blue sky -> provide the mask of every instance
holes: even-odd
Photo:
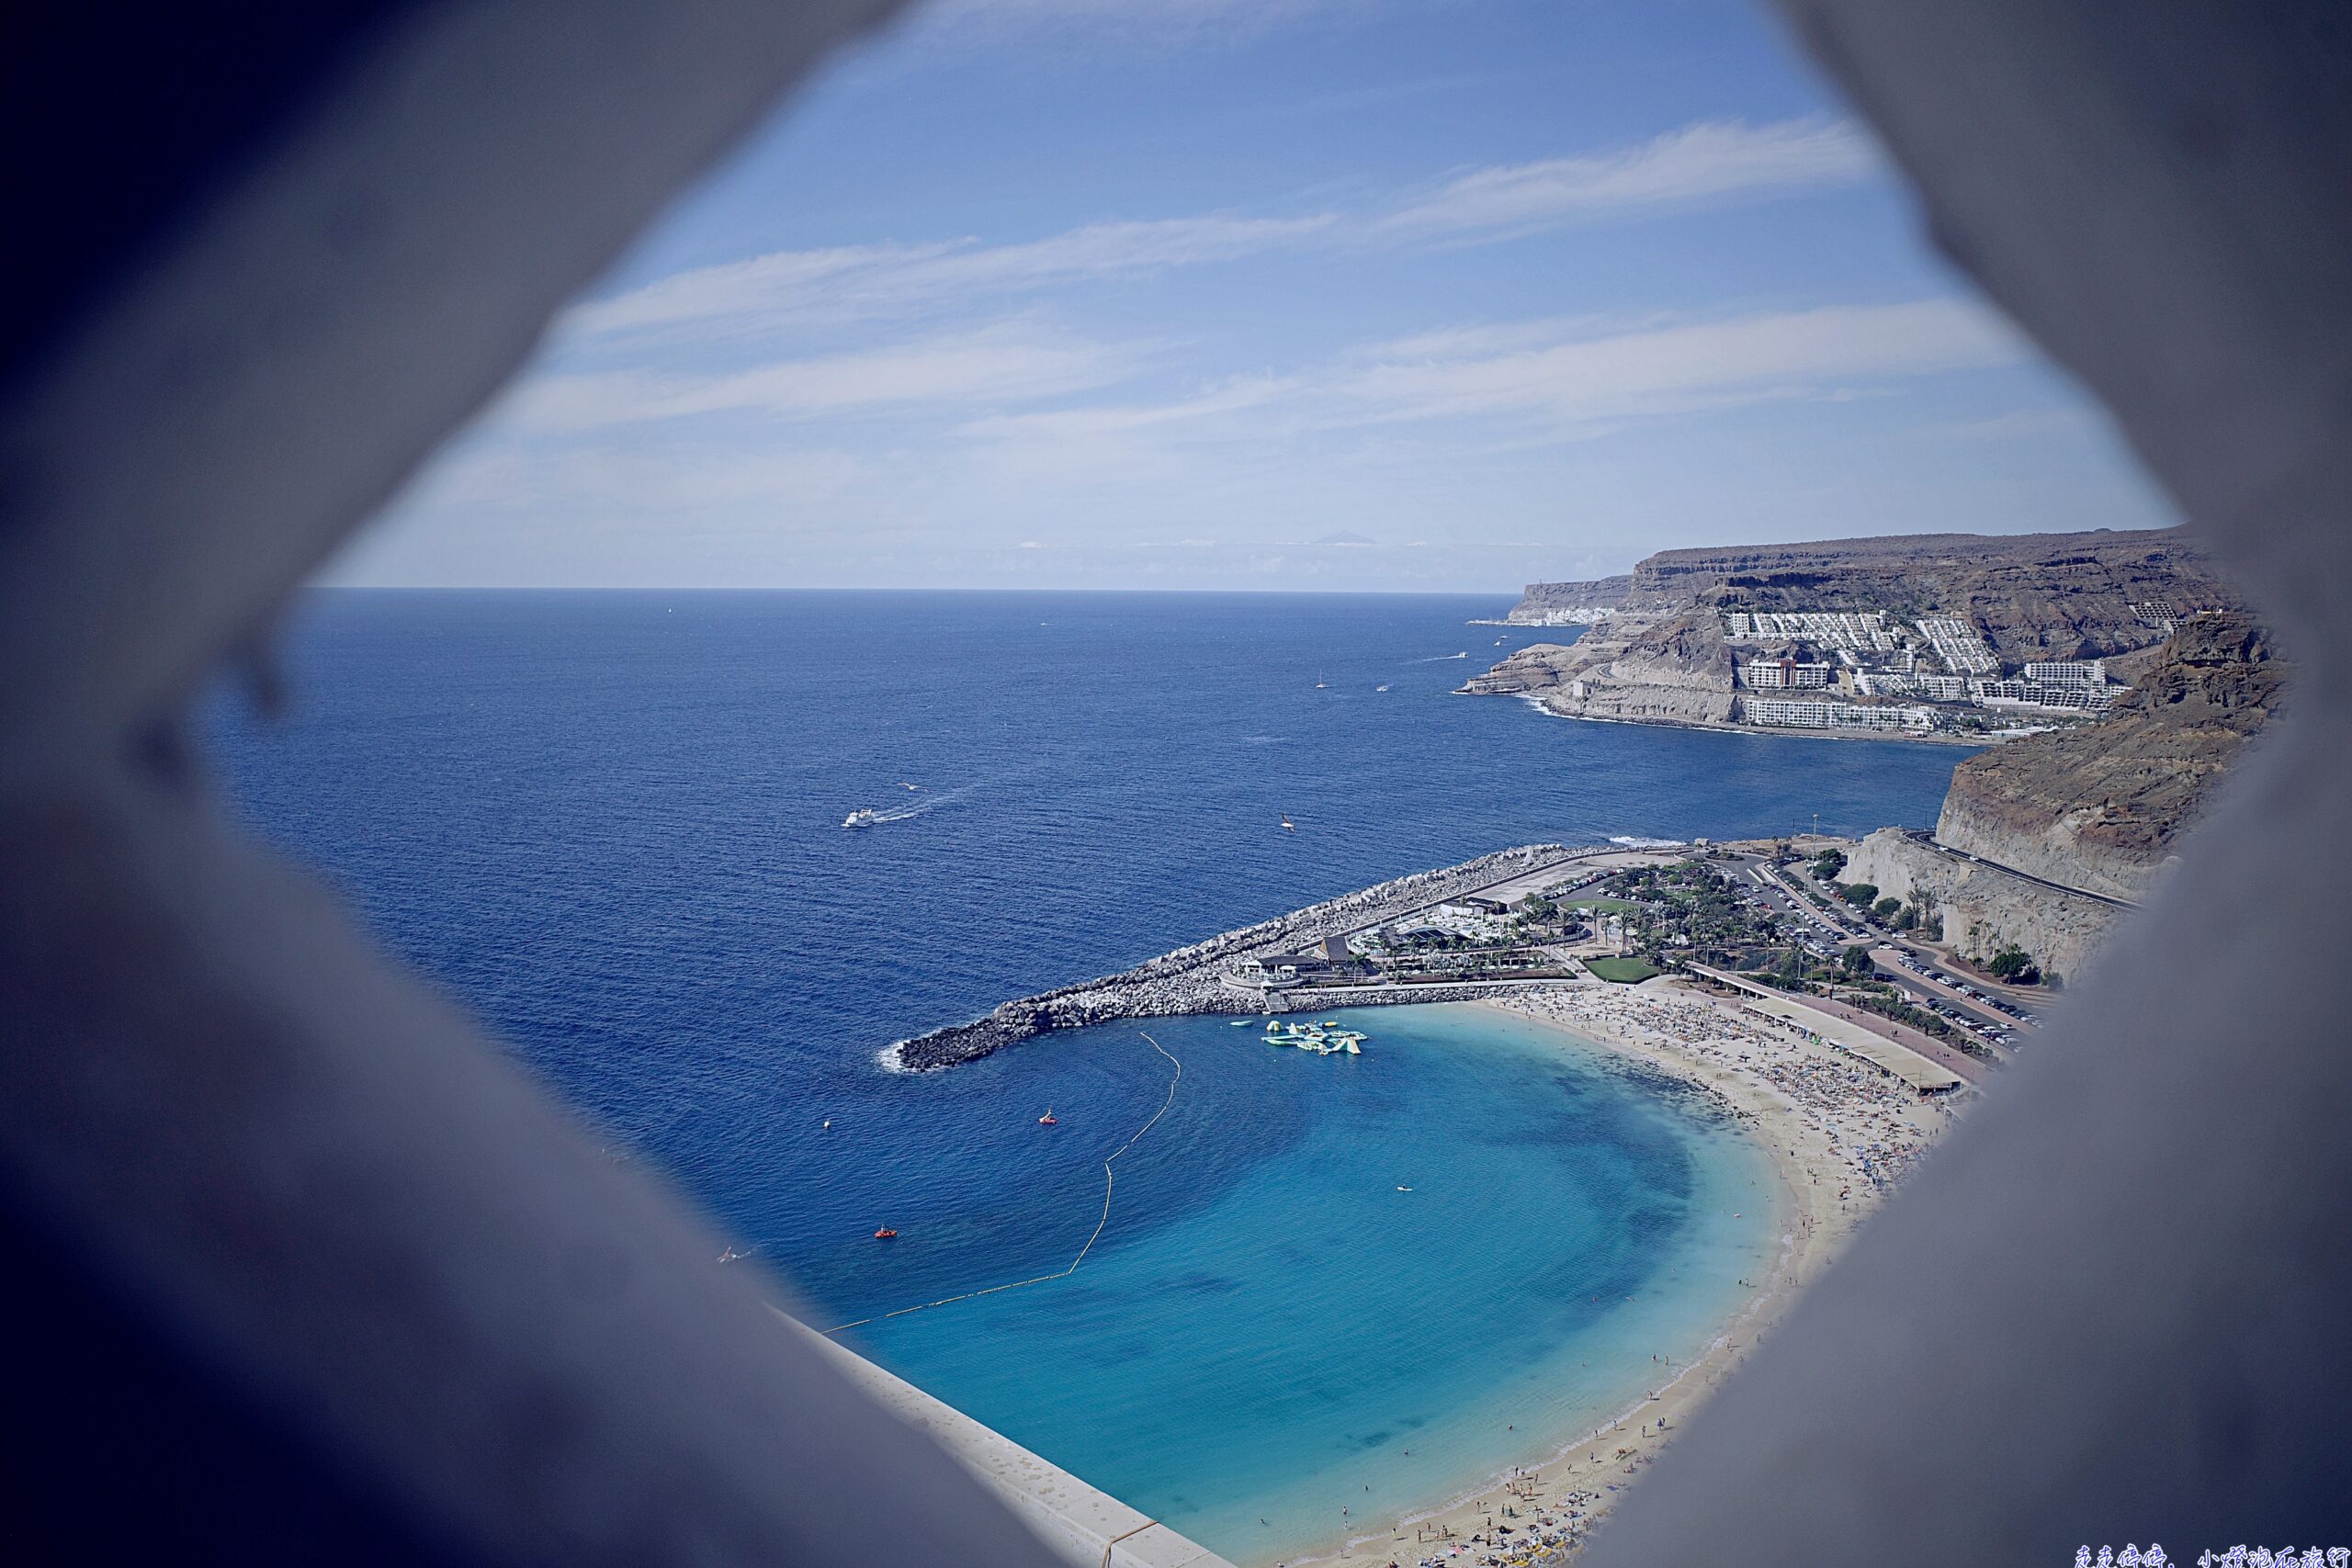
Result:
[[[1922,247],[1906,197],[1864,135],[1758,8],[1717,0],[942,0],[838,62],[675,209],[558,325],[517,384],[441,456],[331,575],[346,583],[494,586],[1054,587],[1490,591],[1619,570],[1657,547],[1903,532],[2153,526],[2173,521],[2093,410]]]

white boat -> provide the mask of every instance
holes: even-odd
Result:
[[[1385,693],[1390,690],[1390,685],[1383,683],[1375,687],[1375,691],[1381,693]]]
[[[878,813],[871,808],[859,808],[851,812],[842,824],[843,829],[854,829],[871,827],[880,820]]]

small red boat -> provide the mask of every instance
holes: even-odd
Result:
[[[874,1235],[876,1239],[889,1239],[897,1237],[899,1234],[894,1228],[884,1227],[876,1230]]]
[[[1057,1120],[1050,1109],[1039,1119],[1040,1125],[1057,1125]]]

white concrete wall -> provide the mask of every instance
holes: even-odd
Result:
[[[825,1351],[850,1381],[900,1420],[924,1432],[1007,1504],[1023,1522],[1070,1563],[1087,1568],[1233,1568],[1224,1559],[1055,1465],[841,1345],[787,1318],[795,1332]]]

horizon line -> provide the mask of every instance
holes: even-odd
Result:
[[[1133,594],[1173,597],[1218,595],[1363,597],[1430,597],[1486,598],[1523,595],[1530,583],[1510,589],[1485,590],[1465,589],[1447,590],[1367,588],[1193,588],[1011,585],[1001,586],[894,586],[890,585],[820,586],[743,586],[729,585],[631,586],[544,584],[415,584],[316,583],[304,586],[303,593],[556,593],[642,595],[687,593],[738,596],[792,593],[921,593],[970,595],[999,593]]]

